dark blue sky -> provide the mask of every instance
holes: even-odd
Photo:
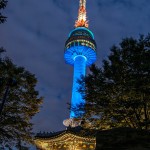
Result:
[[[10,0],[7,7],[4,12],[8,16],[7,23],[0,25],[0,45],[6,48],[8,56],[19,66],[23,66],[28,70],[36,75],[38,82],[37,88],[39,91],[41,96],[44,96],[44,102],[39,113],[33,118],[34,126],[34,131],[56,131],[64,129],[63,120],[69,117],[69,111],[66,103],[70,102],[72,86],[73,68],[65,63],[63,58],[65,42],[70,31],[73,29],[74,23],[77,17],[78,5],[79,0],[14,0]],[[97,44],[97,56],[98,58],[96,64],[100,65],[103,59],[108,56],[110,47],[114,44],[118,44],[121,40],[123,38],[132,36],[136,38],[141,34],[146,34],[149,32],[150,24],[150,0],[87,0],[87,14],[90,26],[89,29],[94,33]]]

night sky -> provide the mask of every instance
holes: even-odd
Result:
[[[3,46],[7,51],[6,55],[10,57],[13,61],[16,64],[24,67],[37,76],[38,82],[37,89],[42,97],[44,95],[44,103],[43,103],[39,113],[33,118],[34,128],[34,132],[44,131],[48,132],[61,130],[65,128],[62,123],[64,119],[69,118],[69,112],[67,102],[70,102],[72,86],[73,68],[72,66],[65,64],[64,57],[64,45],[69,33],[74,27],[74,23],[77,17],[78,5],[79,0],[10,0],[4,13],[8,18],[6,23],[0,25],[0,46]],[[114,44],[118,44],[123,38],[131,36],[137,38],[141,33],[146,35],[149,31],[150,25],[150,0],[87,0],[87,14],[90,26],[89,29],[94,33],[97,44],[97,65],[101,65],[102,59],[106,58],[110,51],[110,47]]]

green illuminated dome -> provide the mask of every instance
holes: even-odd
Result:
[[[65,46],[67,49],[72,46],[81,46],[79,45],[83,46],[87,46],[90,47],[94,50],[96,50],[96,44],[94,40],[94,36],[92,32],[88,29],[83,27],[79,27],[81,28],[77,28],[72,31],[69,35],[69,37],[65,44]]]
[[[74,63],[74,58],[79,55],[85,56],[87,60],[87,67],[96,61],[96,44],[95,42],[93,33],[88,29],[84,27],[77,27],[79,28],[75,28],[69,35],[69,37],[65,44],[65,57],[66,63],[73,65]]]

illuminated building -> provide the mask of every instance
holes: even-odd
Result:
[[[96,146],[95,131],[91,131],[80,128],[81,127],[77,127],[75,128],[71,128],[63,131],[51,133],[41,133],[37,134],[35,138],[35,142],[37,147],[37,149],[42,150],[94,150]]]
[[[84,101],[81,94],[78,90],[80,86],[80,85],[77,81],[83,76],[85,76],[86,70],[86,66],[90,66],[92,64],[96,61],[96,44],[95,42],[93,33],[88,29],[89,24],[88,23],[86,15],[86,0],[80,0],[78,18],[75,23],[75,29],[70,32],[68,39],[65,44],[65,51],[64,56],[66,63],[71,65],[74,67],[73,84],[72,93],[71,106],[74,107],[78,106],[80,103],[84,104]],[[70,118],[64,121],[65,126],[72,125],[72,122],[74,122],[74,118],[77,116],[75,114],[72,110],[70,113]],[[76,126],[76,122],[75,122],[73,126]]]
[[[78,90],[80,85],[77,81],[77,80],[81,79],[81,76],[85,76],[86,71],[86,67],[91,65],[92,64],[96,61],[96,44],[95,42],[93,33],[88,29],[89,24],[88,23],[86,15],[86,0],[80,0],[78,18],[75,23],[75,29],[71,31],[65,45],[64,60],[65,58],[66,63],[71,65],[74,67],[73,84],[72,93],[71,106],[74,107],[81,103],[84,104],[84,100],[83,100],[82,96]],[[95,131],[88,130],[83,129],[79,126],[81,121],[76,121],[76,117],[75,113],[72,111],[70,113],[70,118],[65,120],[63,122],[66,127],[67,125],[67,130],[62,131],[53,133],[42,134],[38,134],[35,138],[35,142],[38,149],[45,150],[94,150],[95,148],[96,141],[95,136]]]

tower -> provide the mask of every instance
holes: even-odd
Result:
[[[96,61],[96,44],[95,42],[93,33],[88,29],[88,22],[86,16],[86,0],[80,0],[79,8],[79,12],[77,21],[75,23],[75,29],[73,29],[70,33],[65,45],[64,60],[65,58],[66,63],[72,65],[74,68],[73,82],[72,93],[71,105],[74,107],[81,103],[85,104],[84,103],[84,99],[83,101],[81,94],[77,91],[80,86],[77,82],[78,79],[81,79],[81,76],[85,76],[86,68],[86,66],[90,66],[92,64]],[[96,146],[96,138],[95,136],[97,132],[96,130],[91,130],[85,129],[79,126],[80,121],[76,121],[74,118],[76,117],[75,112],[71,111],[69,120],[68,118],[63,122],[65,126],[71,126],[71,128],[65,128],[67,129],[62,131],[56,132],[46,133],[40,133],[35,136],[35,141],[37,148],[41,149],[42,150],[50,150],[48,149],[55,150],[80,150],[78,149],[87,150],[94,150]]]
[[[86,71],[86,67],[91,65],[92,64],[96,61],[96,44],[95,42],[93,33],[88,29],[89,24],[88,23],[86,13],[86,0],[80,0],[79,5],[78,17],[76,21],[75,22],[75,28],[71,31],[67,40],[65,44],[65,47],[64,58],[67,64],[69,64],[73,66],[74,67],[73,84],[72,91],[71,106],[76,107],[78,104],[83,103],[84,103],[84,101],[81,94],[78,90],[80,86],[77,80],[81,79],[81,76],[85,76]],[[70,113],[70,119],[69,119],[63,122],[66,126],[71,118],[72,119],[76,117],[75,113],[72,110]]]

